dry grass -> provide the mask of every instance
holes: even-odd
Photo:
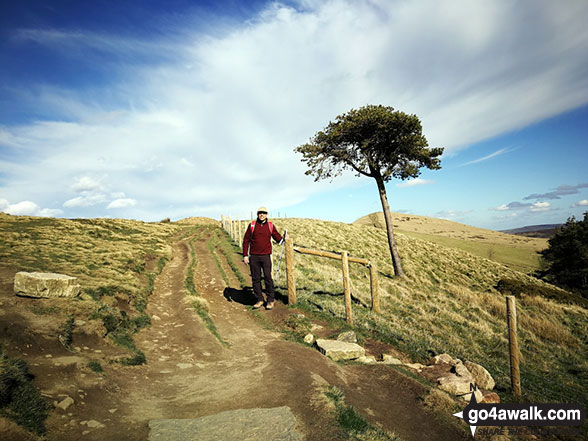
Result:
[[[369,271],[361,265],[351,263],[352,295],[358,302],[353,308],[355,322],[378,338],[391,343],[417,361],[426,361],[432,353],[449,352],[454,356],[480,363],[488,368],[497,381],[499,391],[506,395],[510,385],[509,374],[505,298],[495,287],[502,277],[517,280],[533,286],[546,286],[543,282],[501,264],[464,251],[397,232],[396,238],[406,275],[404,279],[393,278],[385,231],[378,228],[306,219],[274,219],[274,223],[280,232],[287,228],[296,245],[336,252],[347,250],[351,256],[361,257],[376,262],[380,271],[381,315],[369,311],[370,300]],[[572,401],[588,391],[588,312],[580,306],[563,304],[537,296],[523,295],[518,300],[519,332],[520,345],[524,362],[521,368],[523,388],[528,397],[539,400]],[[344,320],[344,310],[341,263],[335,260],[296,254],[296,282],[300,301]],[[276,285],[285,292],[285,270]],[[274,261],[279,255],[279,249],[274,249]]]
[[[496,231],[478,228],[446,220],[422,216],[393,213],[394,227],[399,232],[408,236],[432,242],[449,247],[456,248],[503,264],[513,269],[527,273],[540,269],[540,261],[537,252],[547,247],[547,239],[525,237],[502,233]],[[365,216],[357,220],[353,224],[385,229],[383,213],[379,212]]]

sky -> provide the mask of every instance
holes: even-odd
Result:
[[[88,3],[77,0],[0,0],[0,210],[9,214],[76,218],[110,217],[154,221],[198,216],[246,218],[261,205],[267,206],[272,216],[302,217],[347,222],[382,209],[374,180],[348,173],[329,181],[314,182],[294,148],[305,143],[342,113],[370,104],[381,104],[419,117],[430,147],[444,147],[440,170],[424,170],[418,178],[406,181],[392,180],[386,185],[391,211],[443,218],[475,226],[499,230],[530,225],[562,223],[571,216],[581,218],[588,209],[588,4],[583,0],[493,0],[292,0],[281,2],[222,0],[96,0]]]

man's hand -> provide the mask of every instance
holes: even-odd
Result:
[[[246,256],[243,258],[243,262],[248,265],[249,265],[249,258],[250,257]]]

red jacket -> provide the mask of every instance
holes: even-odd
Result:
[[[251,255],[267,255],[272,253],[271,237],[277,242],[282,241],[282,236],[278,232],[274,225],[273,232],[270,232],[269,222],[267,220],[262,223],[258,220],[256,220],[255,227],[252,234],[251,229],[251,224],[248,225],[243,241],[243,253],[244,257]]]

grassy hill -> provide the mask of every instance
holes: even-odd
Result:
[[[548,293],[557,298],[568,299],[567,294],[514,269],[516,265],[507,265],[444,242],[449,239],[461,241],[463,237],[477,245],[513,247],[511,240],[532,255],[537,240],[457,228],[441,221],[433,227],[429,222],[420,230],[414,224],[420,219],[413,215],[406,221],[398,221],[397,243],[407,277],[403,279],[393,279],[385,231],[370,224],[354,225],[309,219],[275,219],[274,223],[281,232],[287,227],[296,245],[337,252],[346,250],[353,256],[366,258],[378,263],[382,313],[376,315],[369,310],[370,296],[368,270],[360,265],[351,264],[352,293],[356,302],[353,307],[356,328],[362,335],[392,344],[414,361],[426,361],[432,353],[445,352],[483,364],[496,377],[499,394],[508,399],[509,373],[504,294],[497,289],[501,280],[508,280],[511,286],[523,287],[518,294],[519,335],[522,354],[522,385],[525,398],[538,401],[577,402],[583,394],[588,396],[588,312],[583,306],[542,297],[539,293]],[[114,344],[128,340],[123,337],[150,323],[145,314],[145,304],[152,289],[154,279],[169,258],[173,239],[205,226],[212,231],[219,228],[219,222],[211,219],[192,219],[171,223],[149,223],[116,219],[63,219],[23,217],[0,214],[0,284],[9,293],[16,271],[56,271],[79,277],[84,289],[78,301],[57,301],[50,311],[39,307],[26,314],[42,314],[64,323],[69,315],[100,319],[104,326],[115,323]],[[311,311],[342,321],[345,317],[340,263],[334,260],[296,254],[296,271],[299,305]],[[276,286],[285,295],[285,272],[283,268]],[[215,240],[221,240],[225,235],[214,233]],[[274,260],[280,255],[276,247]]]
[[[543,238],[519,236],[475,227],[446,220],[427,217],[423,216],[392,213],[395,229],[407,236],[429,241],[442,245],[463,250],[468,252],[503,264],[513,269],[527,273],[535,271],[541,267],[537,252],[547,247],[547,239]],[[383,212],[368,214],[354,222],[355,225],[367,225],[386,230]]]
[[[536,294],[550,292],[565,299],[565,293],[506,265],[445,243],[446,239],[462,240],[458,235],[481,236],[470,240],[473,244],[509,245],[511,238],[494,232],[481,233],[477,230],[441,228],[452,226],[441,221],[435,226],[428,225],[424,232],[417,232],[416,219],[399,223],[396,238],[406,277],[402,279],[393,278],[385,231],[372,225],[354,225],[306,219],[275,219],[276,227],[281,231],[287,228],[296,245],[336,252],[346,250],[353,256],[366,258],[377,263],[380,273],[381,315],[369,311],[370,295],[368,270],[360,265],[351,264],[352,294],[357,302],[353,308],[357,329],[368,335],[393,344],[416,361],[424,362],[434,353],[448,352],[454,356],[479,362],[493,374],[504,399],[510,387],[505,297],[497,288],[501,279],[522,287],[522,293],[518,292],[519,337],[522,354],[522,383],[525,396],[530,399],[545,401],[573,401],[588,393],[588,312],[584,307],[548,299]],[[307,308],[345,319],[340,261],[296,254],[297,297]],[[529,254],[539,241],[513,237],[514,243],[526,244]],[[284,270],[276,284],[286,293]]]

